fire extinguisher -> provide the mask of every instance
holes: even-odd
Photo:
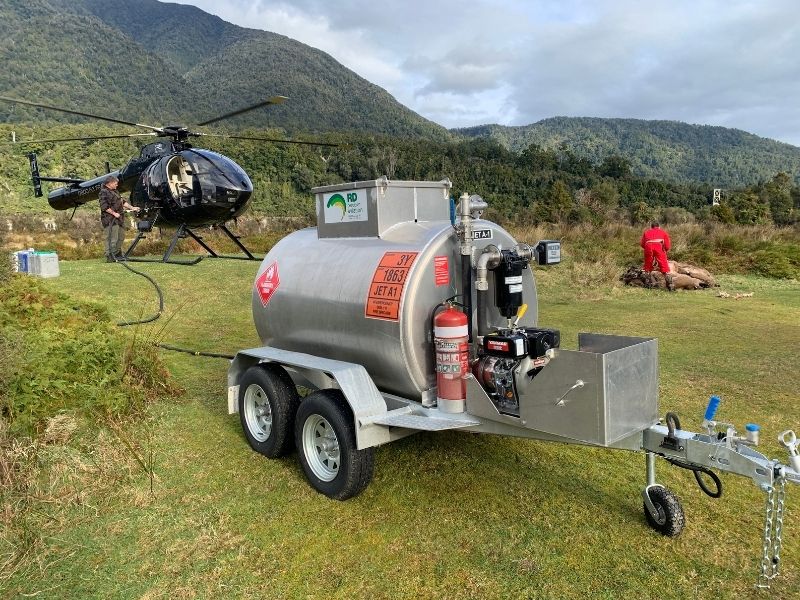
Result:
[[[437,404],[440,411],[451,413],[465,412],[466,383],[464,378],[468,372],[469,347],[468,342],[468,320],[465,314],[448,304],[447,309],[434,316],[434,343],[436,355],[437,389]]]

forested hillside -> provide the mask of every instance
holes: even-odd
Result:
[[[286,104],[240,116],[225,126],[280,127],[292,133],[300,131],[363,131],[446,140],[450,135],[446,129],[420,116],[396,101],[390,94],[355,74],[325,53],[281,35],[238,27],[190,6],[160,3],[153,0],[7,0],[0,7],[0,94],[161,126],[167,122],[195,123],[280,94],[291,98]],[[16,122],[54,118],[38,111],[0,104],[0,122]]]
[[[507,149],[494,140],[482,139],[442,142],[361,134],[329,134],[319,139],[342,144],[336,148],[274,144],[239,140],[204,139],[202,144],[233,158],[246,169],[254,182],[254,212],[276,216],[310,216],[313,211],[310,190],[315,185],[373,179],[385,174],[392,179],[423,180],[452,179],[454,196],[462,192],[479,193],[491,203],[491,217],[504,222],[525,223],[550,222],[642,222],[656,216],[670,222],[713,219],[724,222],[792,224],[800,215],[800,189],[786,173],[779,173],[763,184],[726,192],[722,206],[711,209],[712,186],[702,183],[670,183],[633,175],[626,159],[614,155],[596,163],[565,150],[546,150],[533,146],[518,154]],[[32,194],[26,152],[31,149],[37,150],[42,174],[90,177],[103,171],[106,159],[116,168],[138,153],[137,145],[131,141],[109,140],[89,142],[0,146],[0,213],[27,212],[52,213],[44,199],[35,199]],[[16,128],[17,135],[28,139],[45,136],[78,137],[93,132],[101,136],[115,130],[103,123],[96,127],[65,125],[56,127]],[[258,137],[276,136],[275,130],[251,130],[244,133]],[[0,136],[8,137],[13,126],[0,124]]]
[[[703,181],[715,187],[737,187],[765,181],[781,170],[800,178],[800,148],[754,135],[740,130],[714,126],[694,125],[673,121],[649,121],[633,119],[611,119],[580,117],[553,117],[530,125],[514,127],[491,125],[452,130],[456,133],[469,137],[485,137],[496,140],[511,150],[522,151],[533,143],[547,149],[565,148],[579,156],[598,162],[612,154],[621,155],[628,160],[634,173],[641,176],[676,181]]]

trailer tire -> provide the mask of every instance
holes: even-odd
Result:
[[[374,467],[374,448],[357,449],[353,414],[342,393],[337,390],[328,389],[312,392],[301,403],[296,416],[295,439],[300,464],[311,486],[320,493],[337,500],[345,500],[358,494],[365,489],[372,479]]]
[[[675,537],[680,534],[685,524],[685,516],[679,499],[676,494],[665,488],[660,486],[656,486],[648,490],[648,494],[658,513],[657,518],[652,515],[645,504],[643,506],[645,515],[648,525],[663,535],[670,537]]]
[[[263,363],[249,368],[241,378],[239,386],[239,411],[242,428],[249,444],[253,450],[270,458],[278,458],[292,452],[294,445],[293,426],[300,401],[295,385],[286,371],[279,364]]]

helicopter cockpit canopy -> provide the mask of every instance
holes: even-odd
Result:
[[[206,222],[223,222],[237,216],[246,208],[253,190],[251,181],[242,168],[225,156],[205,149],[187,149],[164,156],[149,166],[142,175],[147,198],[156,201],[158,209],[164,217],[170,218],[169,213],[181,211],[182,220],[202,220]],[[142,196],[144,206],[149,204]],[[157,208],[150,203],[150,208]]]

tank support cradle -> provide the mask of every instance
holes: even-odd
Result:
[[[656,482],[656,455],[660,456],[672,464],[693,471],[704,492],[713,497],[721,496],[721,485],[713,494],[701,482],[699,473],[711,474],[710,468],[751,478],[756,485],[766,493],[766,502],[761,561],[756,587],[766,589],[778,574],[781,546],[786,482],[800,483],[800,473],[796,469],[800,464],[795,433],[786,431],[777,438],[788,449],[790,466],[769,459],[751,447],[757,444],[757,436],[739,437],[732,425],[706,419],[703,423],[708,433],[699,434],[657,424],[644,431],[642,448],[646,455],[646,484],[642,491],[645,514],[650,525],[665,535],[677,535],[683,525],[683,513],[676,496]]]

